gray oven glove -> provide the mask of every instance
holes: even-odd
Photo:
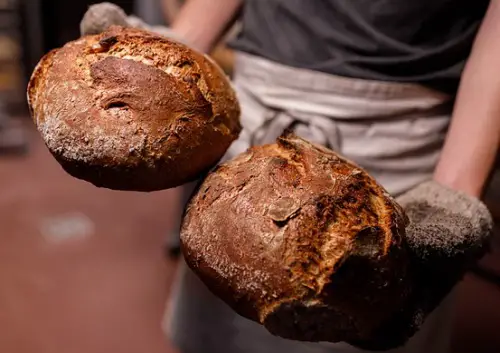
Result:
[[[348,342],[360,348],[370,350],[388,350],[402,345],[417,332],[427,317],[442,301],[462,278],[467,270],[486,252],[493,226],[492,216],[485,205],[478,199],[445,187],[434,181],[427,181],[396,199],[405,210],[410,222],[406,230],[406,239],[411,255],[411,271],[415,279],[414,291],[406,305],[394,316],[374,333],[373,340],[361,342]]]
[[[80,23],[80,29],[81,35],[85,35],[98,34],[104,31],[112,25],[116,25],[124,27],[129,27],[146,30],[171,39],[184,44],[189,45],[186,41],[167,27],[163,26],[153,26],[149,25],[139,18],[133,15],[128,16],[121,7],[109,2],[103,2],[89,6]]]

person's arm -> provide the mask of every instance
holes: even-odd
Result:
[[[187,0],[180,10],[170,28],[174,32],[183,38],[195,48],[208,54],[235,17],[242,3],[242,0]]]
[[[176,17],[178,13],[178,12],[182,5],[182,1],[180,0],[162,0],[161,4],[164,16],[165,17],[167,21],[167,25],[171,25],[171,24]]]
[[[500,0],[493,0],[491,4],[477,37],[470,57],[463,74],[448,134],[440,160],[435,170],[434,179],[441,184],[480,198],[493,166],[500,141]]]

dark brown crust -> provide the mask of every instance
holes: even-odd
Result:
[[[184,218],[181,235],[183,250],[187,262],[211,290],[241,315],[263,324],[273,334],[297,340],[334,342],[368,337],[405,300],[412,281],[407,277],[408,259],[403,236],[408,221],[401,207],[363,170],[329,150],[309,143],[287,132],[274,144],[253,148],[210,173],[190,202]]]
[[[100,35],[83,37],[47,54],[35,69],[28,87],[28,100],[34,121],[52,154],[70,174],[99,186],[122,190],[150,191],[174,187],[194,179],[217,163],[240,132],[239,107],[235,94],[221,69],[207,57],[181,44],[145,31],[119,27],[112,27]]]

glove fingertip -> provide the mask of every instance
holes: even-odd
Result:
[[[112,25],[127,26],[127,15],[123,9],[115,4],[108,2],[101,2],[103,3],[94,4],[90,6],[84,15],[80,23],[80,31],[81,35],[97,34],[102,32]]]

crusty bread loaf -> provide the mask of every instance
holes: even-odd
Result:
[[[102,187],[121,190],[150,191],[174,187],[194,179],[217,163],[240,132],[239,107],[235,94],[222,70],[209,58],[181,44],[145,31],[115,26],[101,34],[83,37],[47,54],[36,67],[28,87],[28,100],[34,121],[50,151],[69,174]]]
[[[411,290],[407,248],[403,238],[408,220],[402,209],[373,178],[360,168],[327,149],[310,143],[287,131],[275,144],[254,147],[211,172],[191,199],[184,216],[181,234],[182,246],[187,263],[210,289],[242,316],[261,323],[273,334],[294,340],[335,342],[366,339],[403,304]]]

